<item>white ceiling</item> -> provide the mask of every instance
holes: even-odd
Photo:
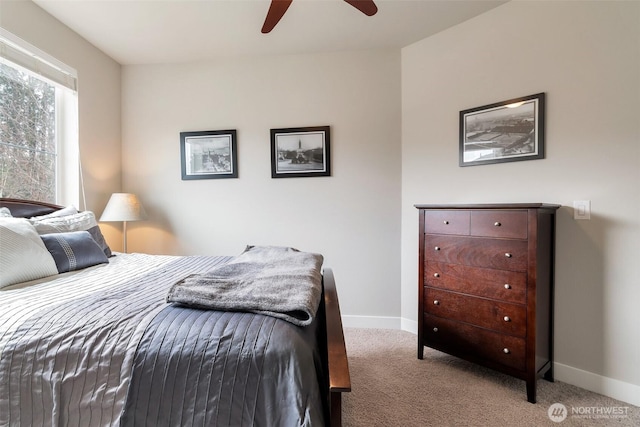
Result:
[[[342,0],[295,0],[280,22],[270,34],[262,34],[261,29],[271,0],[32,0],[38,5],[121,64],[142,64],[199,61],[241,55],[314,53],[330,51],[403,47],[469,19],[501,4],[506,1],[466,0],[376,0],[379,13],[369,18]]]

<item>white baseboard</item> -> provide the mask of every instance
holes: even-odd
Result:
[[[554,379],[600,394],[631,404],[631,405],[640,406],[640,386],[596,374],[566,365],[560,363],[554,362]],[[417,321],[404,318],[394,317],[366,316],[344,315],[342,318],[344,327],[367,328],[398,329],[417,334]]]
[[[342,320],[344,327],[365,328],[395,329],[400,329],[401,323],[400,318],[396,317],[372,316],[343,315]]]
[[[554,362],[554,378],[557,380],[625,402],[636,406],[640,406],[640,386],[628,383],[596,374],[566,365],[560,363]]]
[[[401,319],[401,328],[402,330],[410,332],[416,335],[417,335],[418,327],[418,322],[413,320],[402,318]]]
[[[407,331],[417,335],[417,321],[396,317],[372,316],[346,315],[342,315],[343,327],[364,328],[397,329]]]

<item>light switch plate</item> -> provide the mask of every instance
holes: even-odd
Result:
[[[574,213],[574,220],[590,220],[590,201],[588,200],[573,201]]]

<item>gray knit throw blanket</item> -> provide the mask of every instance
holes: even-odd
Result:
[[[318,308],[322,291],[321,267],[324,259],[320,254],[309,253],[286,247],[262,246],[247,246],[244,252],[227,263],[203,274],[192,274],[174,284],[167,295],[167,301],[197,308],[231,311],[243,311],[263,314],[279,318],[300,326],[306,326],[312,322]]]

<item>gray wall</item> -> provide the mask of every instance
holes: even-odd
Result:
[[[405,48],[402,52],[403,141],[402,148],[402,315],[408,327],[415,325],[417,310],[417,213],[413,203],[543,202],[561,204],[557,220],[555,339],[557,378],[640,404],[640,348],[636,324],[640,324],[640,289],[637,271],[640,249],[640,2],[510,2],[460,25]],[[546,159],[460,168],[458,164],[458,113],[462,110],[540,92],[547,93]],[[573,220],[573,200],[592,200],[591,221]]]
[[[128,243],[130,250],[154,253],[197,254],[237,254],[248,244],[284,245],[324,254],[326,266],[332,267],[340,286],[341,305],[345,314],[356,316],[394,317],[392,326],[399,327],[400,297],[400,52],[396,50],[244,58],[194,64],[123,66],[123,180],[125,189],[139,194],[151,217],[148,222],[131,224]],[[270,128],[331,125],[331,177],[271,179]],[[182,181],[180,166],[180,131],[237,129],[239,178]]]

